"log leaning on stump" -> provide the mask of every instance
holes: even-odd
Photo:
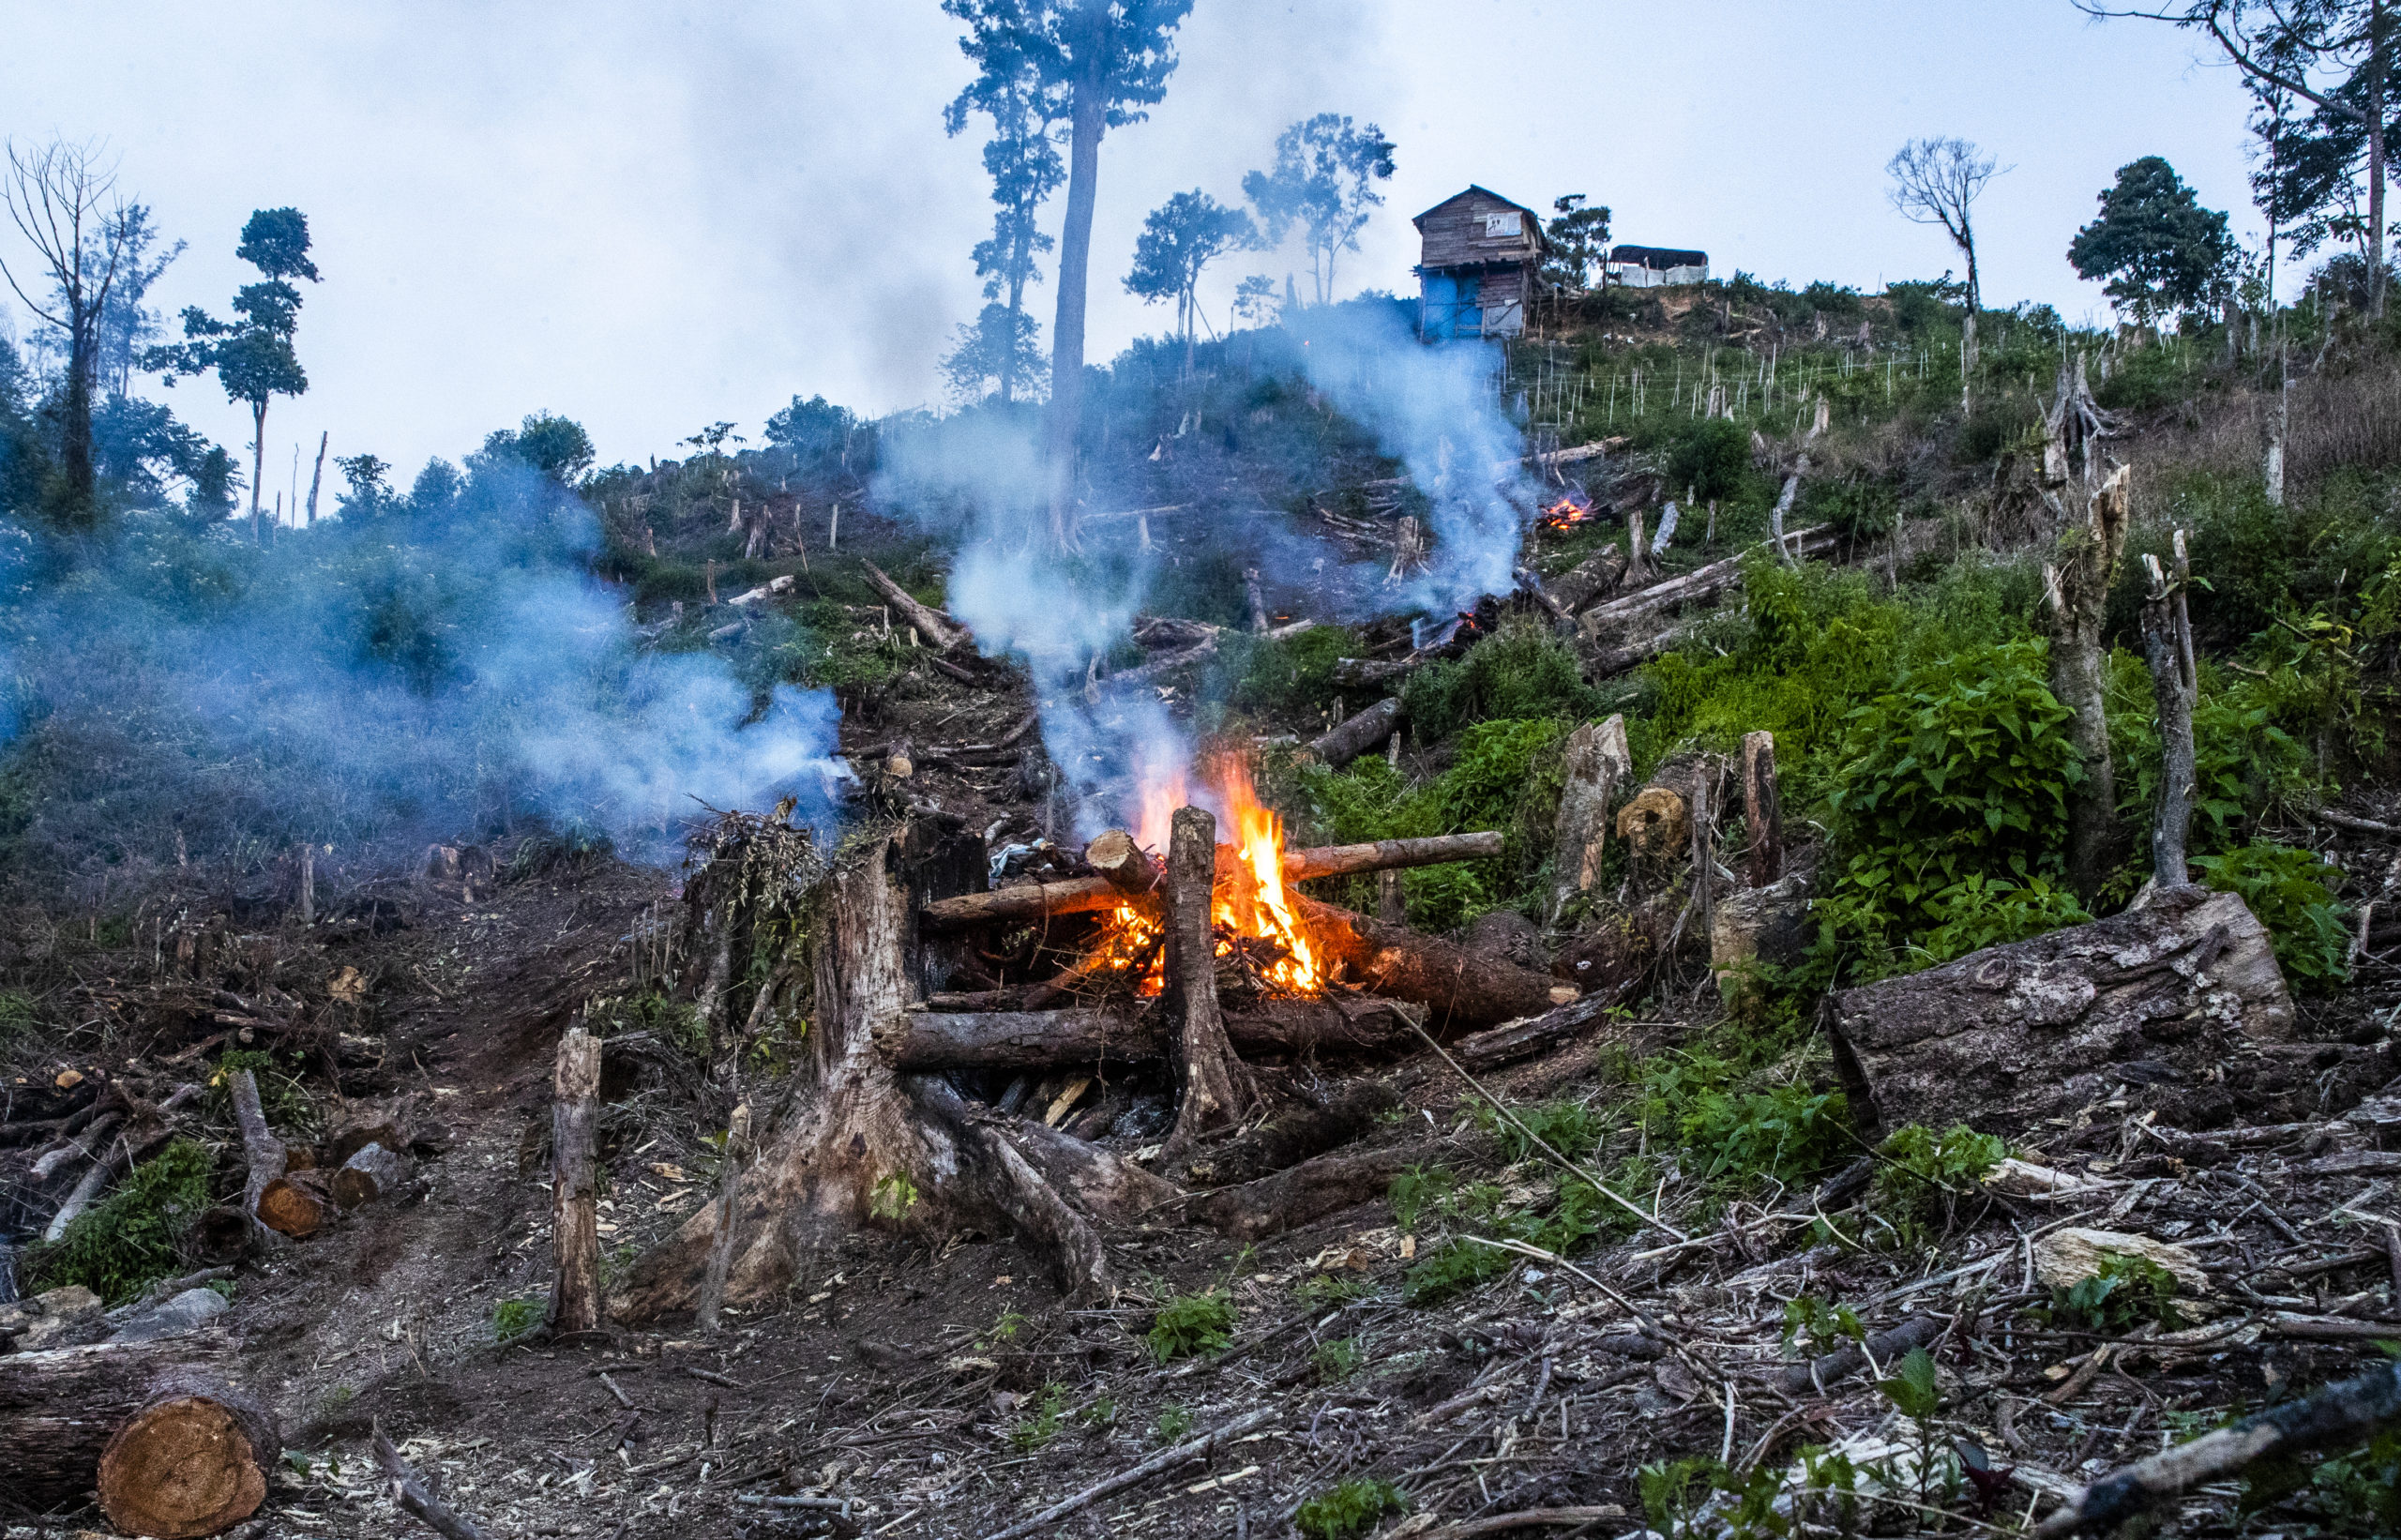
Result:
[[[187,1480],[156,1482],[160,1499],[180,1491],[188,1503],[216,1493],[219,1530],[254,1511],[280,1449],[272,1420],[228,1382],[239,1363],[233,1338],[221,1330],[204,1331],[149,1342],[97,1345],[0,1356],[0,1502],[37,1512],[85,1499],[98,1485],[112,1520],[129,1532],[164,1536],[212,1533],[216,1529],[170,1528],[161,1510],[144,1510],[137,1524],[112,1503],[113,1484],[102,1478],[104,1454],[120,1475],[154,1470],[155,1450],[180,1448]],[[204,1408],[165,1410],[197,1395],[226,1410],[224,1420]],[[251,1487],[242,1472],[247,1464],[257,1485],[249,1508],[239,1508],[238,1495]],[[221,1435],[229,1424],[241,1431],[247,1448]],[[128,1441],[122,1430],[147,1416],[143,1431]]]
[[[2012,1131],[2090,1104],[2122,1081],[2202,1083],[2218,1076],[2236,1082],[2258,1046],[2289,1036],[2294,1010],[2265,929],[2235,895],[2190,886],[2155,891],[2145,908],[1979,952],[1925,972],[1839,992],[1831,999],[1830,1036],[1854,1116],[1887,1130],[1913,1122],[1938,1128],[1963,1122],[1986,1131]]]
[[[1125,900],[1125,891],[1106,876],[1054,883],[1037,883],[944,898],[924,905],[919,913],[922,925],[934,929],[946,929],[1115,908]],[[1287,851],[1284,859],[1286,882],[1495,857],[1501,853],[1503,838],[1498,831]]]

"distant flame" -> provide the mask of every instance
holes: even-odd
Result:
[[[1545,508],[1540,521],[1541,527],[1551,530],[1563,530],[1592,520],[1597,516],[1593,507],[1579,496],[1571,493]]]

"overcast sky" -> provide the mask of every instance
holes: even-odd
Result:
[[[310,216],[323,283],[309,288],[298,340],[312,389],[270,408],[267,488],[288,485],[294,445],[329,429],[335,454],[374,451],[411,473],[539,408],[574,415],[592,430],[604,461],[681,454],[675,441],[721,417],[749,436],[791,396],[821,393],[870,414],[943,400],[935,361],[981,301],[968,251],[989,229],[976,130],[947,140],[939,114],[967,74],[937,0],[533,4],[8,0],[0,128],[19,140],[102,137],[121,159],[120,185],[191,247],[154,293],[165,309],[224,303],[252,274],[232,252],[250,210],[292,204]],[[1338,276],[1341,292],[1412,285],[1412,216],[1474,181],[1537,208],[1570,191],[1612,207],[1614,239],[1707,249],[1715,273],[1874,285],[1956,265],[1940,233],[1903,222],[1885,203],[1882,164],[1911,135],[1962,134],[2013,165],[1977,209],[1986,302],[2046,301],[2082,320],[2105,309],[2061,254],[2119,164],[2161,153],[2251,240],[2241,86],[2184,36],[2152,23],[2090,24],[2066,0],[1197,0],[1165,102],[1102,148],[1090,357],[1171,322],[1121,287],[1143,213],[1194,186],[1230,202],[1287,122],[1327,109],[1380,124],[1399,146],[1388,201]],[[209,381],[185,382],[163,399],[230,446],[247,446],[250,423]],[[1230,259],[1205,285],[1203,306],[1219,327],[1236,278],[1299,267],[1297,253]]]

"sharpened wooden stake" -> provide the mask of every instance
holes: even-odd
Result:
[[[598,1234],[596,1225],[596,1118],[601,1063],[599,1041],[578,1024],[562,1037],[554,1068],[552,1199],[554,1273],[548,1324],[558,1334],[596,1330],[600,1321]]]
[[[696,1321],[702,1333],[713,1334],[718,1329],[718,1317],[733,1254],[741,1175],[749,1152],[750,1109],[746,1101],[734,1108],[727,1129],[716,1203],[715,1229],[706,1273],[696,1308]]]

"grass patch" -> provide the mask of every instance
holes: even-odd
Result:
[[[533,1297],[519,1297],[502,1300],[495,1306],[492,1316],[493,1334],[496,1342],[506,1343],[525,1336],[541,1323],[546,1313],[546,1302]]]
[[[30,1271],[42,1290],[81,1284],[113,1306],[137,1295],[146,1285],[174,1275],[180,1263],[178,1243],[207,1204],[213,1159],[205,1147],[189,1140],[176,1140],[155,1157],[135,1167],[116,1190],[70,1223],[57,1244],[40,1248],[31,1260]]]

